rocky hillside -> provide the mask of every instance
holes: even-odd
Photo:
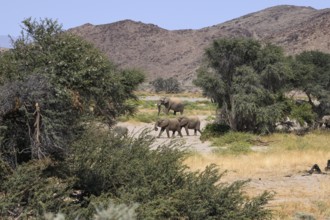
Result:
[[[330,52],[330,9],[318,10],[308,7],[284,6],[277,6],[257,12],[249,14],[227,22],[196,30],[180,30],[170,31],[159,27],[153,24],[148,24],[127,20],[101,25],[86,24],[69,30],[91,42],[108,55],[111,60],[123,67],[132,67],[142,69],[147,73],[148,79],[150,81],[158,77],[168,77],[173,76],[178,78],[186,87],[191,86],[196,74],[196,70],[202,62],[204,49],[215,39],[223,37],[251,37],[266,42],[270,42],[283,47],[287,54],[295,54],[305,50],[318,50],[326,52]]]

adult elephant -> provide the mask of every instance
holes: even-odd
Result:
[[[183,114],[184,108],[184,104],[180,99],[176,98],[175,98],[164,97],[160,99],[157,104],[158,110],[158,115],[160,114],[161,106],[162,105],[166,106],[165,107],[165,113],[168,114],[170,110],[172,110],[174,111],[174,115],[176,115],[176,112],[181,112],[179,113]]]
[[[167,119],[158,119],[156,122],[154,127],[155,131],[158,131],[158,127],[162,128],[161,129],[159,133],[158,138],[159,138],[164,131],[165,129],[168,137],[169,139],[170,137],[169,131],[173,131],[172,136],[173,138],[174,136],[176,131],[178,132],[181,137],[182,137],[181,131],[180,124],[178,120],[178,119],[173,118],[169,119],[165,118]]]
[[[321,124],[322,122],[321,126],[323,126],[323,124],[326,128],[330,128],[330,115],[326,115],[322,117],[322,119]]]
[[[197,130],[201,135],[200,124],[201,124],[200,119],[196,116],[189,117],[183,116],[179,117],[178,116],[178,120],[180,124],[180,128],[181,130],[183,126],[184,127],[188,136],[189,136],[188,128],[189,129],[194,129],[194,135],[197,135]]]

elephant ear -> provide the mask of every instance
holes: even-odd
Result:
[[[159,99],[158,104],[161,105],[159,104],[164,104],[165,97],[163,97]]]
[[[181,126],[185,126],[188,122],[188,118],[184,117],[180,117],[178,118],[180,125]]]
[[[169,119],[162,119],[159,124],[160,124],[161,127],[165,127],[169,125]]]
[[[168,103],[170,99],[167,97],[166,96],[163,100],[164,104],[167,104]]]

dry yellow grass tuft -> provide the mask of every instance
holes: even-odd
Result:
[[[311,168],[316,163],[320,165],[321,169],[325,167],[327,160],[330,159],[330,152],[318,151],[291,151],[289,152],[282,152],[266,153],[256,152],[245,155],[232,156],[228,155],[223,156],[214,154],[195,154],[186,159],[185,163],[189,166],[191,170],[203,170],[208,165],[212,163],[218,165],[221,170],[229,172],[225,175],[225,179],[230,181],[240,179],[259,178],[273,176],[283,176],[303,172]]]

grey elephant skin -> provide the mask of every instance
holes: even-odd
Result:
[[[326,128],[330,128],[330,115],[326,115],[322,117],[321,124],[322,122],[321,126],[323,126],[323,124]]]
[[[180,125],[178,120],[173,118],[174,119],[158,119],[156,122],[154,127],[155,131],[158,131],[158,127],[162,128],[161,129],[158,136],[157,135],[158,139],[165,130],[166,130],[166,132],[169,139],[170,137],[170,136],[169,132],[172,131],[172,137],[174,137],[176,131],[177,132],[178,132],[181,137],[182,137]]]
[[[165,107],[165,113],[168,114],[170,110],[172,110],[174,111],[174,115],[176,115],[176,112],[181,112],[179,113],[183,114],[184,108],[184,104],[181,99],[175,98],[164,97],[160,99],[157,104],[158,110],[158,115],[160,114],[161,106],[164,105]]]
[[[188,117],[184,116],[180,116],[179,118],[178,116],[178,120],[180,124],[180,129],[182,129],[184,127],[186,131],[186,133],[189,137],[189,133],[188,129],[193,129],[194,131],[194,135],[197,135],[197,130],[201,135],[200,124],[201,124],[200,119],[196,116]]]

